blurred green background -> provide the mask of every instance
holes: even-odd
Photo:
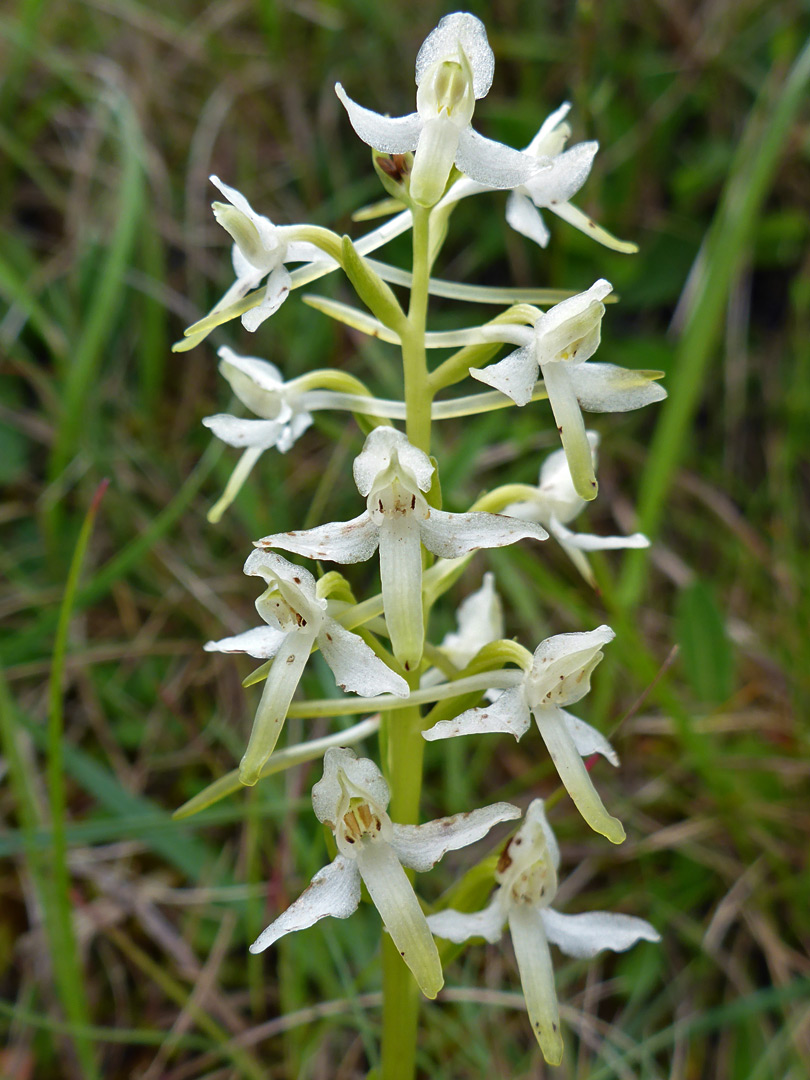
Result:
[[[293,298],[253,337],[234,322],[187,355],[169,347],[232,281],[227,239],[210,214],[214,171],[277,223],[311,221],[360,235],[350,212],[382,194],[331,88],[338,78],[361,104],[397,115],[413,110],[413,62],[420,42],[448,8],[432,3],[187,2],[19,0],[0,14],[0,422],[3,654],[0,867],[0,1076],[14,1078],[362,1077],[375,1062],[379,1024],[376,913],[365,908],[345,924],[328,921],[255,959],[245,946],[300,890],[327,855],[308,802],[318,767],[294,769],[183,823],[170,812],[236,763],[256,700],[239,683],[250,667],[202,653],[201,642],[252,625],[255,585],[239,573],[253,537],[360,512],[348,471],[361,439],[353,424],[325,414],[287,457],[268,452],[221,526],[204,520],[237,456],[212,442],[200,418],[230,406],[213,351],[219,343],[275,361],[287,376],[330,364],[358,372],[383,395],[399,395],[395,352],[351,334]],[[608,253],[550,214],[551,245],[543,252],[504,227],[502,194],[460,205],[438,273],[459,280],[583,289],[604,275],[622,296],[606,317],[599,360],[666,371],[669,401],[636,414],[593,418],[602,437],[600,498],[586,516],[596,532],[648,530],[656,542],[651,559],[615,554],[594,561],[601,589],[594,595],[556,549],[479,555],[456,601],[492,566],[510,610],[509,630],[532,649],[543,635],[609,622],[618,630],[581,715],[613,735],[623,768],[596,767],[596,783],[630,834],[619,851],[587,831],[564,799],[551,818],[562,840],[565,910],[614,909],[647,917],[663,932],[663,945],[556,967],[567,1028],[564,1066],[545,1069],[521,1008],[514,959],[506,949],[471,947],[448,967],[446,1000],[426,1006],[419,1065],[424,1076],[803,1080],[810,1070],[808,642],[808,423],[810,419],[810,217],[809,4],[748,0],[546,3],[509,0],[469,7],[486,21],[497,60],[494,87],[475,112],[478,130],[519,147],[562,100],[572,100],[573,141],[596,137],[603,147],[577,204],[642,250],[634,258]],[[504,479],[532,482],[552,439],[546,411],[538,405],[440,429],[443,492],[452,510]],[[504,740],[429,748],[425,818],[506,797],[525,802],[556,787],[535,732],[517,746]],[[462,852],[421,884],[429,902],[474,858]],[[474,315],[439,301],[433,326],[469,325]],[[335,729],[332,724],[290,722],[290,742]],[[334,694],[328,672],[313,663],[307,691]],[[85,516],[102,479],[110,479],[91,526]],[[350,299],[336,274],[322,291]],[[438,634],[452,626],[450,609],[435,621]],[[405,263],[407,240],[389,254]]]

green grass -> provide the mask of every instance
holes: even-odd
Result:
[[[286,456],[267,454],[219,527],[205,523],[236,456],[210,441],[200,418],[230,406],[213,351],[220,343],[273,360],[289,376],[332,364],[357,373],[385,395],[398,393],[394,350],[359,340],[293,298],[253,337],[231,323],[187,355],[168,348],[231,282],[227,245],[210,214],[210,171],[237,185],[276,222],[316,221],[359,236],[350,212],[381,195],[364,147],[353,138],[330,87],[338,77],[359,102],[398,114],[413,108],[413,55],[444,7],[352,2],[304,5],[84,5],[24,0],[0,17],[0,188],[4,241],[0,259],[0,478],[5,486],[0,721],[5,782],[0,790],[0,1076],[172,1080],[205,1076],[332,1077],[363,1077],[376,1061],[379,1027],[378,919],[366,905],[349,921],[325,923],[254,959],[246,946],[323,864],[328,849],[308,803],[318,764],[302,763],[183,822],[170,814],[237,764],[259,688],[240,686],[250,667],[202,653],[201,643],[252,624],[255,589],[239,570],[255,536],[358,514],[361,505],[347,473],[361,434],[327,415]],[[618,629],[581,714],[613,734],[623,768],[596,767],[596,784],[630,836],[619,852],[588,836],[564,798],[552,811],[570,878],[564,909],[620,909],[652,920],[665,941],[587,964],[555,957],[566,1032],[565,1080],[710,1076],[723,1080],[803,1080],[808,1071],[808,702],[810,698],[807,433],[810,414],[808,10],[796,0],[693,6],[472,4],[487,21],[497,61],[494,89],[475,114],[481,131],[522,146],[561,100],[571,99],[574,139],[599,138],[595,170],[576,202],[642,251],[632,258],[607,253],[547,213],[553,242],[542,252],[503,227],[501,195],[460,204],[437,273],[453,279],[581,289],[605,275],[622,297],[606,314],[600,360],[665,370],[669,401],[636,414],[593,417],[602,437],[599,498],[585,516],[595,532],[648,529],[658,541],[650,554],[595,557],[596,595],[552,546],[476,556],[467,589],[490,565],[510,610],[509,631],[531,648],[546,634],[610,623]],[[426,1007],[419,1068],[437,1079],[547,1076],[521,1010],[511,954],[475,946],[459,952],[447,970],[448,999]],[[532,482],[552,441],[543,404],[438,428],[445,504],[459,510],[497,482]],[[556,787],[536,736],[515,744],[499,738],[426,749],[425,816],[453,812],[473,802],[551,794]],[[430,902],[471,864],[461,855],[423,880]],[[331,733],[329,721],[289,721],[289,743]],[[307,674],[307,693],[322,698],[335,690],[317,662]],[[471,320],[438,300],[430,318],[438,328]],[[316,287],[344,301],[350,293],[336,275]],[[374,570],[356,567],[352,586],[376,589]],[[88,510],[103,479],[110,481],[89,533]],[[447,607],[435,614],[437,634],[453,621]]]

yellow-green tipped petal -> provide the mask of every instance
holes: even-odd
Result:
[[[530,904],[517,904],[509,908],[508,920],[528,1013],[533,1031],[546,1061],[552,1065],[558,1065],[562,1062],[563,1049],[557,1000],[550,954],[540,908]]]
[[[309,656],[314,635],[293,631],[288,634],[276,656],[265,683],[253,725],[248,745],[239,767],[239,779],[244,786],[253,786],[259,780],[262,768],[272,753],[283,727],[289,705]]]
[[[547,207],[553,212],[607,248],[625,254],[636,254],[639,249],[638,244],[618,239],[569,202],[561,202]]]
[[[444,983],[438,951],[418,900],[393,848],[387,843],[370,841],[363,844],[356,857],[358,868],[371,897],[397,949],[426,997],[435,998]]]
[[[555,707],[533,709],[538,727],[562,782],[583,818],[589,826],[615,844],[621,844],[627,836],[621,822],[607,811],[592,782],[569,731],[566,726],[563,712]]]
[[[380,545],[379,550],[381,585],[386,623],[394,655],[407,672],[416,670],[421,662],[424,640],[424,623],[422,601],[422,548],[420,538],[420,522],[412,515],[405,514],[398,516],[384,515],[380,527]]]
[[[575,389],[564,361],[556,361],[542,365],[541,370],[549,400],[565,453],[575,491],[583,500],[590,501],[596,497],[598,490],[591,450]]]

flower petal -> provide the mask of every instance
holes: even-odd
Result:
[[[412,445],[403,432],[388,426],[381,426],[374,429],[366,439],[363,449],[354,461],[353,474],[356,485],[361,495],[368,496],[378,476],[389,467],[395,454],[401,467],[411,473],[420,490],[426,492],[431,486],[434,469],[427,454]]]
[[[519,740],[529,727],[532,720],[526,699],[523,685],[505,691],[489,705],[467,710],[453,719],[441,721],[422,733],[424,740],[433,741],[469,734],[509,733]]]
[[[565,545],[577,548],[583,551],[610,550],[636,548],[646,548],[650,546],[650,541],[645,535],[638,533],[627,536],[618,536],[606,537],[589,534],[573,532],[556,519],[549,527],[554,535]]]
[[[218,351],[220,372],[240,401],[259,417],[285,422],[289,417],[292,410],[283,396],[284,381],[281,373],[277,367],[268,361],[253,357],[240,356],[224,345]]]
[[[597,792],[585,767],[566,723],[561,709],[552,706],[533,710],[536,722],[560,778],[582,817],[593,830],[605,836],[614,844],[620,844],[625,838],[625,831],[620,821],[609,814]]]
[[[559,204],[566,203],[583,186],[589,175],[595,155],[598,150],[598,142],[591,141],[580,143],[563,153],[559,153],[553,158],[551,167],[539,172],[524,186],[536,207],[547,207],[557,213]]]
[[[312,574],[304,568],[292,563],[283,557],[267,551],[257,549],[252,551],[247,558],[243,567],[243,573],[249,576],[255,576],[263,578],[268,585],[274,584],[276,579],[292,584],[302,591],[312,602],[316,602],[316,581]]]
[[[598,587],[595,575],[584,553],[558,536],[557,538],[566,555],[589,586],[595,589]],[[548,526],[556,537],[552,522]]]
[[[236,497],[250,474],[254,466],[263,452],[264,447],[251,447],[244,451],[227,482],[223,494],[210,509],[207,514],[207,520],[213,524],[217,523]]]
[[[335,522],[309,529],[269,535],[255,542],[256,547],[263,549],[277,548],[311,558],[347,564],[365,561],[371,557],[377,548],[379,532],[367,510],[349,522]]]
[[[234,636],[224,638],[217,641],[208,641],[204,646],[204,650],[208,652],[241,653],[257,658],[271,658],[275,656],[286,636],[284,632],[270,626],[260,626]]]
[[[574,488],[581,498],[590,501],[596,497],[598,490],[588,438],[568,365],[563,362],[554,362],[541,365],[541,370],[559,434],[565,451]]]
[[[524,824],[517,835],[522,835],[526,844],[539,857],[548,858],[555,871],[555,877],[560,865],[561,857],[558,843],[545,814],[545,801],[538,797],[530,803],[526,811]],[[524,857],[528,866],[533,856],[524,851]],[[510,848],[510,855],[515,859],[514,843]],[[548,896],[549,904],[553,898]]]
[[[533,1030],[546,1061],[557,1066],[562,1061],[563,1046],[559,1028],[559,1014],[551,958],[540,909],[532,905],[520,904],[510,907],[508,919],[528,1014]]]
[[[447,60],[454,61],[458,56],[458,47],[462,48],[471,68],[475,98],[480,99],[488,93],[494,74],[494,54],[489,44],[484,24],[477,17],[465,12],[456,12],[442,18],[436,27],[423,42],[416,59],[415,80],[418,87],[429,68],[436,63]]]
[[[219,439],[229,445],[236,447],[256,447],[267,450],[275,446],[285,426],[273,420],[255,420],[238,418],[228,414],[217,414],[203,418],[202,423]]]
[[[562,122],[568,114],[571,108],[571,102],[565,102],[548,116],[543,122],[536,134],[526,148],[524,152],[536,155],[544,154],[548,152],[543,145],[546,140]]]
[[[459,944],[472,938],[481,937],[494,945],[501,937],[506,917],[497,892],[490,903],[486,908],[476,912],[464,913],[451,909],[446,909],[428,916],[428,925],[434,935]]]
[[[542,911],[542,917],[548,940],[559,947],[566,955],[579,958],[591,958],[605,948],[616,952],[625,951],[641,940],[656,942],[661,940],[660,935],[650,923],[637,917],[611,912],[593,912],[571,915],[563,914],[549,908]]]
[[[385,813],[390,797],[389,787],[378,766],[370,759],[357,757],[355,751],[348,747],[332,747],[325,753],[323,778],[313,786],[312,795],[313,809],[318,819],[334,831],[336,827],[336,819],[344,808],[347,798],[358,798],[374,806],[381,813]]]
[[[539,370],[534,344],[515,350],[502,360],[481,369],[471,368],[470,375],[479,381],[492,386],[508,396],[519,406],[524,406],[531,400]]]
[[[324,917],[330,916],[344,920],[356,911],[360,901],[361,891],[360,875],[353,861],[339,854],[334,861],[316,873],[309,886],[293,904],[261,933],[249,950],[253,955],[262,952],[277,940],[288,933],[308,928]]]
[[[335,83],[335,92],[346,110],[351,124],[359,138],[374,149],[386,153],[404,153],[416,148],[423,121],[416,112],[397,118],[385,117],[354,102],[346,93],[340,83]]]
[[[324,658],[334,674],[338,686],[345,691],[350,691],[366,697],[389,693],[402,697],[408,697],[409,687],[405,680],[385,664],[359,636],[347,630],[333,619],[326,619],[318,637],[318,643]]]
[[[249,309],[242,314],[241,321],[244,328],[250,332],[255,332],[258,327],[280,307],[289,294],[291,286],[290,274],[283,265],[278,265],[269,275],[264,300],[258,305]]]
[[[420,537],[420,523],[412,514],[397,515],[385,515],[380,527],[379,540],[380,576],[385,618],[393,653],[407,671],[416,670],[421,660],[424,641],[424,622],[422,600],[422,555]]]
[[[289,421],[284,427],[278,439],[276,446],[280,453],[286,453],[298,439],[313,423],[313,419],[310,413],[302,409],[295,412]]]
[[[600,342],[601,321],[605,312],[604,300],[612,290],[612,285],[605,279],[598,279],[589,289],[561,301],[536,320],[535,327],[538,332],[538,358],[541,364],[549,360],[566,360],[570,363],[582,363],[593,355]]]
[[[623,241],[617,238],[595,222],[582,211],[569,202],[562,202],[555,205],[549,205],[549,209],[584,233],[610,249],[625,254],[633,254],[638,252],[638,245],[632,242]]]
[[[537,243],[540,247],[545,248],[550,238],[550,233],[543,220],[537,208],[527,196],[518,191],[512,191],[508,197],[506,207],[506,220],[512,229]]]
[[[224,183],[215,175],[210,175],[209,180],[225,197],[232,206],[249,218],[251,222],[255,225],[260,221],[267,221],[270,220],[254,211],[246,197],[236,189]]]
[[[237,279],[215,307],[212,312],[225,307],[231,302],[240,299],[257,286],[267,274],[269,269],[265,266],[257,267],[248,260],[237,244],[233,244],[231,252],[232,265]]]
[[[414,201],[424,207],[433,207],[443,195],[456,155],[459,139],[459,130],[452,120],[444,114],[426,121],[420,134],[415,154],[410,182],[410,194]]]
[[[502,515],[476,511],[464,513],[453,513],[432,509],[429,518],[420,522],[422,542],[427,549],[440,557],[450,559],[457,558],[482,548],[496,548],[506,546],[525,538],[529,538],[541,541],[548,537],[546,530],[537,523],[524,521]]]
[[[534,653],[531,671],[527,682],[528,700],[532,706],[562,706],[572,704],[584,697],[590,691],[590,675],[603,656],[601,648],[615,637],[614,631],[604,624],[589,632],[558,634],[546,639],[539,644]]]
[[[512,804],[501,802],[464,813],[431,821],[420,825],[402,825],[394,823],[392,844],[403,864],[419,872],[427,872],[449,851],[461,849],[475,843],[487,834],[493,826],[507,820],[513,820],[521,816],[521,810]]]
[[[589,412],[623,412],[630,411],[667,398],[667,393],[663,386],[648,372],[629,369],[606,363],[591,362],[571,368],[570,375],[581,408]]]
[[[420,904],[392,846],[384,842],[364,842],[358,849],[356,860],[360,874],[394,944],[426,997],[435,998],[444,983],[438,952]]]
[[[581,757],[586,758],[594,754],[598,754],[604,757],[615,767],[619,767],[619,759],[616,752],[608,741],[597,729],[563,709],[558,709],[563,717],[566,728],[573,741],[577,751]]]
[[[272,753],[283,727],[289,706],[309,657],[315,634],[304,630],[294,630],[287,633],[280,646],[266,679],[246,750],[239,765],[239,778],[242,785],[251,786],[258,781],[261,769]]]
[[[287,247],[284,263],[299,262],[323,262],[327,265],[331,264],[334,268],[338,266],[337,262],[329,257],[316,245],[306,241],[290,240]],[[289,229],[296,229],[298,226],[290,226]]]
[[[524,184],[548,163],[546,159],[538,159],[493,140],[481,136],[470,126],[460,133],[456,158],[456,164],[459,170],[473,180],[495,189],[510,189]]]
[[[481,587],[475,592],[466,597],[459,607],[457,613],[457,622],[458,630],[447,634],[439,647],[452,661],[459,668],[464,668],[483,646],[504,636],[504,623],[501,599],[495,589],[494,575],[489,571],[484,574]]]

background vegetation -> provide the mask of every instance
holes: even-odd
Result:
[[[357,514],[348,468],[360,442],[353,424],[323,417],[288,457],[267,453],[237,504],[216,529],[204,520],[234,461],[234,452],[214,445],[199,420],[229,404],[211,346],[222,343],[275,360],[288,375],[334,363],[364,373],[384,393],[397,393],[393,353],[335,327],[294,298],[253,338],[233,323],[191,354],[172,355],[168,347],[232,280],[225,238],[210,215],[210,171],[239,187],[276,222],[318,221],[357,234],[350,211],[378,197],[378,185],[331,89],[336,78],[362,103],[398,114],[412,109],[414,51],[447,7],[435,3],[219,0],[207,6],[187,0],[18,0],[0,16],[1,416],[4,648],[0,862],[0,1076],[26,1078],[362,1077],[375,1060],[378,1022],[375,911],[319,926],[254,959],[245,946],[324,861],[308,798],[318,767],[294,769],[183,823],[170,812],[238,760],[254,707],[237,661],[203,654],[201,642],[251,625],[255,586],[239,573],[253,537],[295,526]],[[808,726],[807,430],[810,417],[810,113],[806,107],[808,4],[796,0],[540,3],[502,0],[469,6],[486,20],[497,59],[495,88],[477,112],[479,130],[521,146],[562,99],[572,100],[575,139],[598,137],[603,148],[579,202],[610,229],[641,244],[636,258],[609,254],[555,218],[547,253],[505,229],[497,194],[460,206],[441,274],[459,279],[583,289],[605,275],[623,297],[607,314],[600,360],[666,370],[669,402],[629,416],[600,416],[602,496],[587,515],[595,531],[633,531],[635,506],[656,543],[651,560],[612,554],[597,563],[601,592],[592,594],[557,550],[494,552],[475,566],[492,565],[511,610],[509,629],[532,648],[545,634],[610,622],[618,629],[583,715],[612,733],[624,767],[597,766],[599,787],[630,833],[618,852],[587,831],[564,799],[551,818],[563,841],[566,907],[614,908],[648,917],[664,934],[663,946],[557,967],[568,1032],[562,1078],[800,1080],[810,1071]],[[449,967],[446,999],[426,1008],[420,1067],[433,1078],[547,1076],[522,1012],[514,960],[506,950],[470,948]],[[454,510],[503,477],[532,482],[552,438],[542,406],[444,428],[443,488]],[[505,796],[523,802],[556,786],[536,736],[430,750],[426,817]],[[464,853],[423,883],[436,896],[473,858]],[[290,723],[290,741],[329,731],[328,723]],[[314,664],[309,692],[335,692]],[[437,303],[435,327],[459,317]],[[323,287],[346,296],[337,276]]]

